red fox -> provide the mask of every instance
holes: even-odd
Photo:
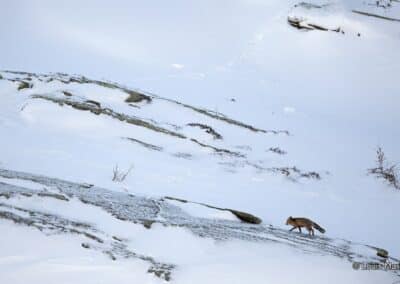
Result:
[[[287,225],[291,225],[294,227],[293,228],[289,230],[291,231],[297,228],[298,228],[300,233],[301,233],[301,227],[305,227],[308,230],[309,234],[314,236],[314,232],[313,228],[314,228],[320,232],[323,233],[325,233],[325,229],[324,229],[316,223],[310,220],[310,219],[298,217],[296,218],[294,218],[291,216],[287,219],[286,224]]]

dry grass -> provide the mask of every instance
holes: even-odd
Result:
[[[125,171],[119,168],[118,163],[113,169],[113,174],[112,181],[117,182],[123,182],[127,177],[133,168],[133,165],[132,165]]]

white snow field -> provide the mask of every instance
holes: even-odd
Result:
[[[0,275],[0,283],[305,283],[398,283],[400,271],[353,270],[353,262],[399,263],[400,191],[367,171],[376,166],[376,148],[382,147],[390,164],[400,163],[400,4],[397,0],[363,1],[359,0],[323,2],[242,0],[232,1],[173,1],[164,2],[114,1],[40,1],[14,1],[4,4],[0,12]],[[289,216],[310,218],[327,230],[313,237],[293,231],[285,223]],[[262,219],[262,224],[249,224],[238,217],[244,211]],[[113,181],[113,172],[118,167],[120,175],[130,170],[122,181]],[[389,259],[377,256],[378,248],[389,251]]]

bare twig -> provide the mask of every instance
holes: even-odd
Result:
[[[117,163],[116,165],[113,169],[113,174],[112,181],[116,182],[120,182],[124,181],[129,174],[133,168],[133,165],[131,165],[126,171],[120,170]]]

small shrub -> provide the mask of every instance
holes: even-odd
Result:
[[[378,147],[376,151],[377,159],[376,158],[377,167],[369,169],[368,170],[368,174],[374,175],[376,178],[385,180],[387,183],[395,188],[400,190],[400,185],[398,169],[396,164],[392,164],[388,162],[383,151],[381,147]]]

